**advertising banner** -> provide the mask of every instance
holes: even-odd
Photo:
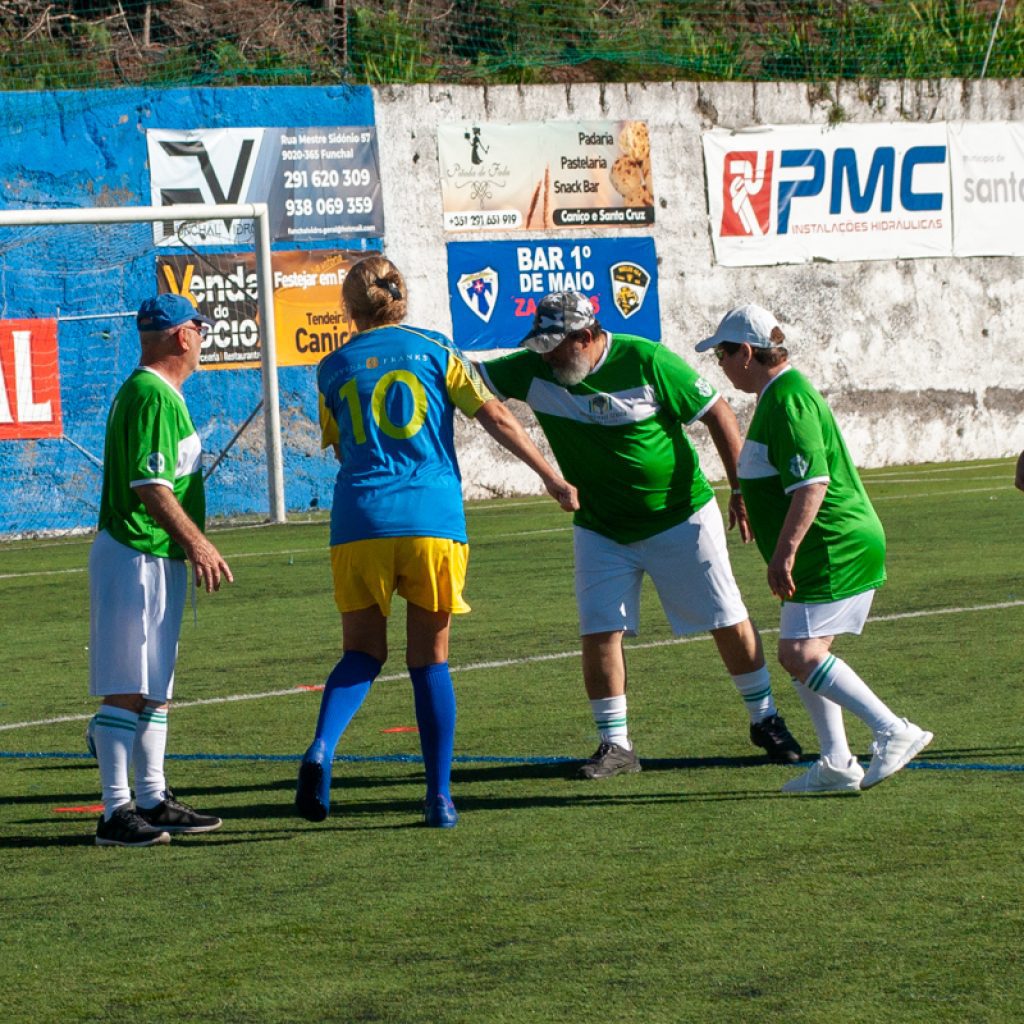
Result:
[[[744,132],[716,130],[703,134],[711,232],[716,260],[725,267],[807,262],[813,260],[841,261],[950,256],[952,252],[949,166],[946,125],[877,123],[829,127],[775,126]]]
[[[0,320],[0,440],[21,439],[60,438],[63,431],[61,410],[57,334],[57,321],[53,319]]]
[[[314,250],[272,253],[277,361],[280,366],[316,365],[324,355],[345,343],[355,330],[343,315],[340,297],[341,282],[353,263],[366,255],[361,252]],[[261,359],[257,301],[258,293],[254,254],[240,253],[197,257],[170,256],[157,259],[158,290],[187,295],[214,324],[205,340],[200,360],[201,368],[232,368],[259,365]]]
[[[189,203],[267,203],[271,211],[272,237],[275,241],[311,241],[383,236],[384,230],[376,131],[371,125],[327,128],[232,128],[180,131],[151,128],[146,132],[153,206]],[[187,223],[169,221],[154,225],[154,242],[162,246],[251,245],[254,238],[252,221],[214,221]]]
[[[591,122],[548,122],[509,124],[440,124],[437,130],[445,231],[584,229],[648,226],[654,222],[650,140],[646,121],[599,121]]]
[[[514,348],[529,331],[538,301],[549,292],[569,290],[585,293],[593,303],[602,327],[612,332],[631,333],[659,341],[661,336],[657,284],[657,262],[653,238],[626,238],[559,241],[545,240],[486,242],[448,242],[449,295],[455,345],[463,349]]]
[[[953,230],[953,255],[958,256],[993,255],[1024,256],[1024,122],[961,123],[948,124],[953,202],[955,211]]]

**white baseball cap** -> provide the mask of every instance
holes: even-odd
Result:
[[[730,310],[722,319],[715,333],[699,342],[695,347],[696,352],[704,352],[723,343],[746,343],[757,348],[770,348],[784,340],[780,325],[774,316],[767,309],[755,304],[748,304]]]

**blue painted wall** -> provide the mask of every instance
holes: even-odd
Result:
[[[155,258],[150,224],[87,228],[0,229],[0,319],[59,317],[60,374],[65,440],[0,441],[0,474],[10,485],[0,490],[0,534],[94,526],[101,473],[89,456],[102,457],[104,421],[112,396],[138,359],[137,337],[130,314],[144,297],[156,291]],[[0,207],[11,210],[42,207],[135,206],[151,204],[145,132],[148,128],[188,129],[239,126],[320,126],[374,124],[373,97],[366,87],[250,87],[234,89],[123,90],[0,94]],[[330,503],[334,472],[333,459],[320,454],[313,367],[281,368],[280,382],[287,507],[293,511]],[[184,387],[206,453],[219,453],[262,397],[258,369],[198,371]],[[213,515],[267,512],[262,419],[258,418],[208,481],[208,500]],[[375,247],[377,243],[337,240],[333,247],[353,249]],[[101,314],[104,319],[73,319]]]

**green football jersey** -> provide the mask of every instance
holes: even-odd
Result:
[[[184,559],[185,552],[148,513],[134,488],[138,484],[154,483],[169,485],[186,513],[202,531],[205,527],[205,499],[201,467],[201,444],[181,393],[155,371],[140,367],[122,385],[111,407],[107,422],[99,526],[120,543],[153,556]]]
[[[499,397],[520,399],[530,405],[549,442],[565,478],[578,488],[580,505],[573,522],[623,544],[642,540],[680,524],[714,497],[700,466],[696,452],[683,427],[702,416],[719,397],[717,391],[682,359],[658,343],[630,335],[610,335],[602,359],[582,382],[567,388],[556,381],[550,368],[537,353],[524,349],[481,365],[487,384]]]
[[[850,597],[882,585],[885,579],[885,538],[883,527],[867,495],[828,404],[804,376],[793,369],[785,369],[761,392],[740,456],[738,471],[746,509],[762,556],[768,562],[774,552],[794,491],[813,482],[828,484],[822,506],[798,550],[793,570],[796,592],[790,600],[802,603],[823,603]]]

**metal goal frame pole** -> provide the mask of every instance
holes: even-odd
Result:
[[[168,206],[73,208],[56,208],[32,210],[0,210],[0,227],[76,224],[132,223],[176,220],[253,219],[257,225],[256,266],[259,288],[258,305],[261,328],[261,362],[268,476],[269,521],[280,524],[286,521],[280,418],[269,216],[268,206],[264,203],[241,204],[179,204]]]

